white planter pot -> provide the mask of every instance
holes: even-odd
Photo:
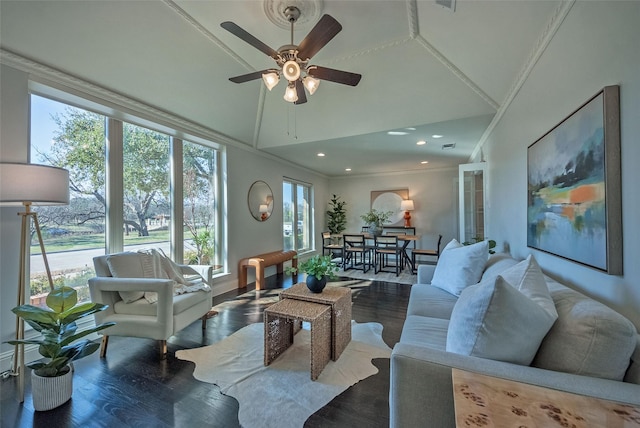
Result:
[[[73,367],[69,372],[61,376],[53,377],[44,377],[38,376],[33,370],[31,376],[31,380],[33,404],[35,411],[44,411],[53,409],[67,402],[71,397],[73,389],[72,383],[73,375]]]

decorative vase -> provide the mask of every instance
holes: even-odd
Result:
[[[35,371],[32,371],[31,378],[33,404],[35,411],[45,411],[53,409],[65,403],[71,398],[73,389],[72,383],[73,377],[73,366],[65,375],[53,377],[43,377],[36,374]]]
[[[375,236],[381,236],[383,231],[383,230],[382,226],[378,226],[378,225],[374,223],[370,223],[368,229],[370,234],[374,235]]]
[[[312,293],[321,293],[325,286],[326,286],[327,278],[326,276],[323,276],[321,280],[319,280],[313,275],[308,275],[306,279],[306,282],[307,286]]]

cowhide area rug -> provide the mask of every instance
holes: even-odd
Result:
[[[357,323],[352,320],[352,340],[336,362],[330,361],[316,381],[310,381],[310,333],[306,328],[296,334],[293,345],[269,366],[263,365],[264,339],[264,327],[262,323],[251,324],[215,344],[200,348],[176,351],[176,358],[195,362],[194,377],[201,381],[218,385],[222,393],[234,397],[239,403],[239,421],[244,428],[293,427],[302,427],[306,419],[352,385],[378,372],[371,360],[375,358],[390,358],[391,350],[382,339],[382,325],[378,323]]]

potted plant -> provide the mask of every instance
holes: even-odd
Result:
[[[481,236],[476,236],[472,238],[472,241],[466,241],[461,244],[465,245],[465,246],[474,244],[482,241],[486,239]],[[497,245],[495,240],[489,239],[488,238],[488,243],[489,253],[491,254],[495,254],[495,250],[494,249]]]
[[[340,197],[334,194],[329,204],[332,210],[327,210],[326,213],[328,217],[327,227],[332,234],[339,234],[343,232],[346,228],[346,211],[345,207],[346,203],[345,201],[339,201]]]
[[[369,227],[369,232],[374,235],[377,236],[381,235],[382,233],[383,224],[393,215],[393,211],[379,211],[375,209],[371,209],[371,210],[364,214],[360,216]]]
[[[70,287],[63,286],[54,289],[47,295],[46,302],[48,309],[30,305],[22,305],[11,309],[15,314],[23,319],[35,330],[41,334],[40,338],[13,340],[6,342],[13,345],[25,345],[32,344],[39,345],[38,351],[47,361],[37,360],[26,365],[32,369],[32,389],[33,403],[35,410],[50,410],[64,403],[70,399],[72,391],[72,367],[71,362],[89,355],[98,349],[99,344],[92,342],[87,339],[74,343],[78,339],[116,324],[112,322],[104,323],[77,333],[76,320],[106,309],[106,305],[89,302],[77,304],[77,291]]]
[[[307,274],[306,283],[310,291],[314,293],[321,293],[325,286],[326,286],[327,278],[336,279],[337,264],[332,261],[330,256],[324,256],[316,255],[298,264],[298,268],[289,267],[285,270],[289,274],[295,274],[299,271],[305,272]]]

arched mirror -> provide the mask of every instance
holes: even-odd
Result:
[[[248,195],[248,206],[251,213],[254,218],[259,221],[266,221],[271,216],[273,209],[273,194],[271,189],[268,184],[263,181],[256,181],[250,187]]]

